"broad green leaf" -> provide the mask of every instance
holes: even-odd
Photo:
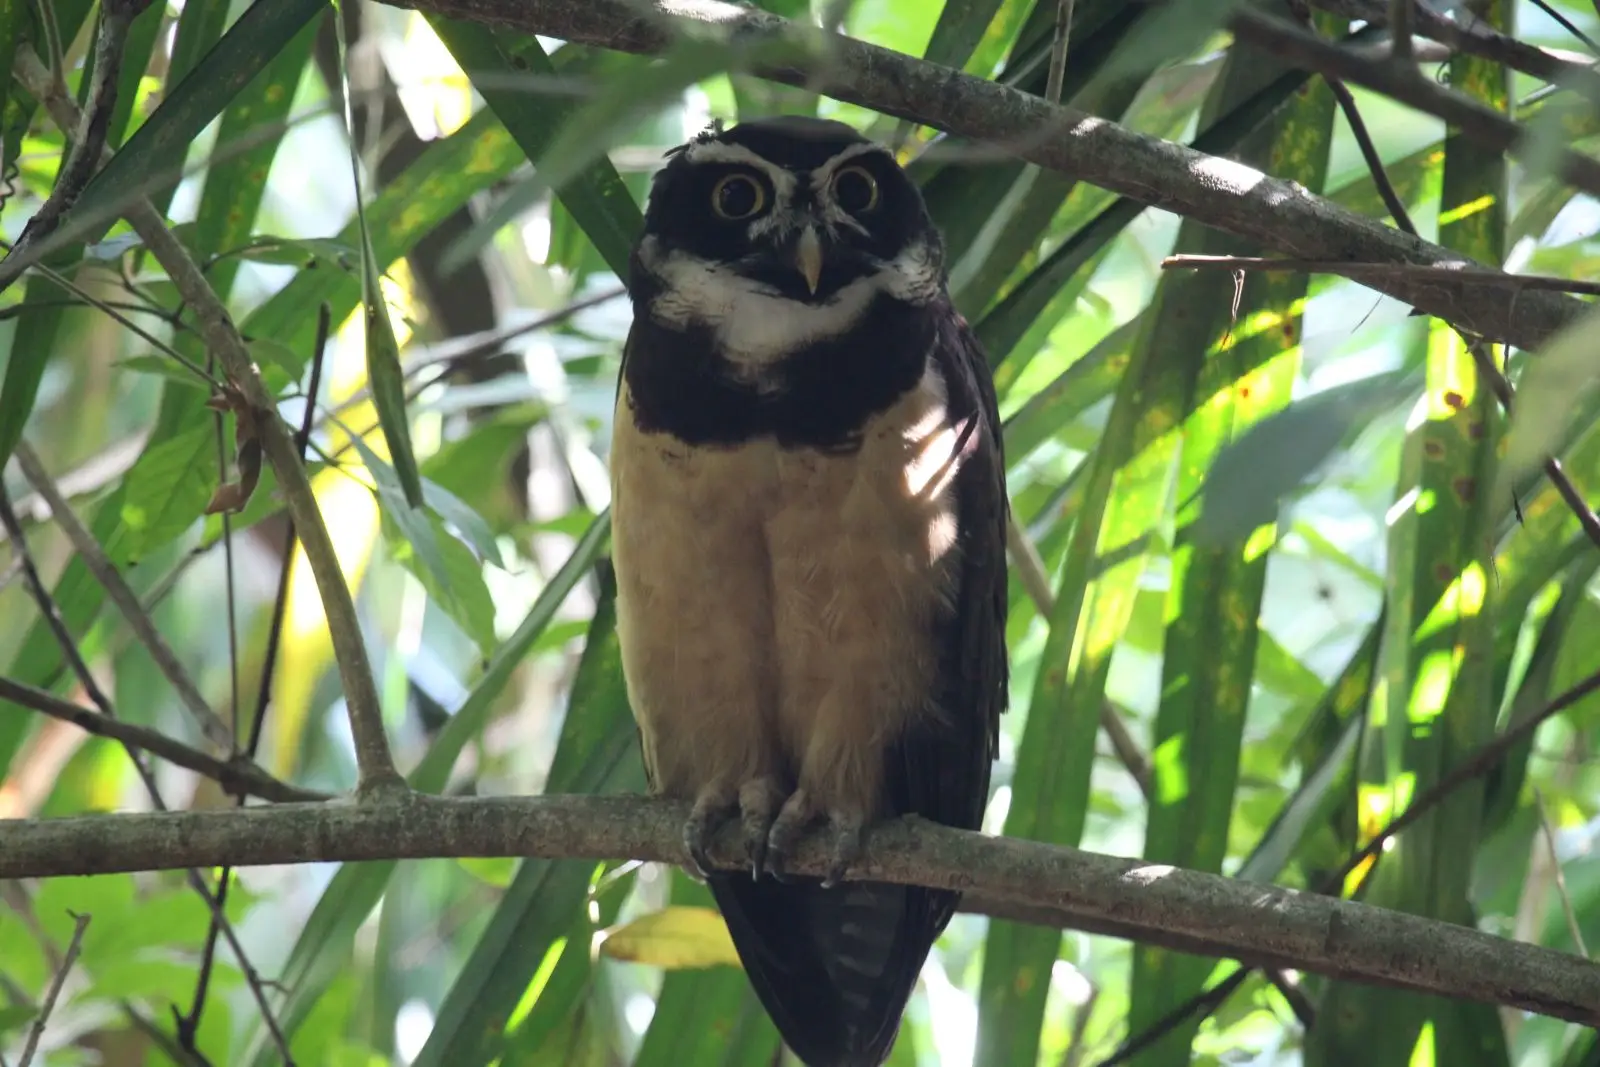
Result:
[[[68,294],[53,281],[35,272],[27,275],[22,306],[11,335],[11,350],[6,362],[4,378],[0,382],[0,471],[7,465],[30,416],[66,310],[61,302]],[[59,273],[69,273],[80,258],[69,251],[45,258],[45,262]]]
[[[1296,490],[1373,419],[1421,391],[1421,377],[1402,369],[1347,383],[1295,402],[1250,427],[1227,444],[1205,468],[1202,510],[1191,531],[1198,543],[1218,546],[1242,540],[1258,527],[1273,520],[1282,499]]]
[[[1355,820],[1354,759],[1366,724],[1362,712],[1369,701],[1382,627],[1381,617],[1311,713],[1295,749],[1303,770],[1301,781],[1235,874],[1244,881],[1270,882],[1280,877],[1293,858],[1311,875],[1301,880],[1313,885],[1324,871],[1335,868],[1357,846]]]
[[[941,9],[938,21],[923,56],[929,62],[958,69],[962,68],[983,39],[991,23],[1002,6],[1002,0],[946,0]]]
[[[146,70],[154,53],[158,34],[165,19],[165,5],[153,3],[133,19],[124,44],[114,106],[107,128],[105,144],[113,149],[122,144],[132,118]],[[86,73],[93,68],[94,56],[92,52],[87,58]]]
[[[535,1067],[540,1064],[565,1065],[573,1062],[567,1054],[583,1035],[567,1029],[575,1017],[589,1018],[593,991],[600,968],[588,949],[596,929],[613,925],[633,883],[631,876],[604,882],[616,867],[606,872],[591,899],[591,913],[580,917],[565,937],[553,942],[511,1020],[501,1067]]]
[[[296,91],[305,70],[316,35],[316,20],[309,20],[223,110],[216,139],[221,151],[214,152],[204,182],[195,219],[194,243],[202,256],[213,257],[248,245]],[[237,257],[228,254],[209,263],[208,276],[220,295],[230,293],[240,264]],[[304,266],[306,249],[321,249],[335,243],[325,241],[284,242],[295,266]],[[197,22],[225,5],[193,4],[186,6],[178,37],[180,47],[184,41],[184,27],[193,12]],[[340,248],[353,263],[359,252],[354,249]],[[247,257],[272,262],[264,250],[261,254],[247,253]],[[197,28],[194,39],[203,39],[203,31]]]
[[[199,519],[219,482],[215,428],[207,421],[183,433],[147,447],[125,477],[125,490],[120,513],[126,530],[125,552],[134,564],[182,534]]]
[[[32,21],[31,0],[0,0],[0,116],[6,115],[12,92],[12,69],[18,45]],[[8,161],[13,158],[8,146],[7,151],[0,153],[0,157]]]
[[[347,435],[374,479],[386,537],[391,553],[420,581],[431,598],[474,640],[486,656],[492,652],[495,642],[493,604],[484,581],[480,564],[469,549],[446,530],[437,517],[409,503],[396,468],[381,458],[355,433]]]
[[[563,567],[551,579],[516,630],[503,643],[408,779],[414,790],[441,793],[463,748],[481,732],[505,687],[530,648],[543,633],[572,589],[587,575],[609,536],[609,512],[592,523]],[[288,1033],[300,1028],[347,962],[356,933],[382,895],[397,865],[391,861],[343,865],[330,881],[305,924],[277,980],[287,992],[277,1019]],[[256,1067],[270,1067],[276,1056],[267,1035],[258,1022],[245,1046],[250,1052],[240,1060]],[[591,759],[596,738],[585,736],[572,742],[567,760]]]

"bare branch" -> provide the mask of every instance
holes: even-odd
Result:
[[[100,163],[115,105],[123,50],[132,21],[148,0],[139,5],[125,0],[112,0],[103,4],[96,38],[93,73],[85,108],[74,123],[62,127],[72,134],[72,142],[48,199],[27,223],[22,234],[0,265],[0,292],[9,287],[22,273],[32,254],[31,249],[55,230],[63,216],[81,194]]]
[[[1492,150],[1508,153],[1514,157],[1542,162],[1546,151],[1535,147],[1521,125],[1492,108],[1421,75],[1414,65],[1394,59],[1388,61],[1374,60],[1354,53],[1288,22],[1242,9],[1228,21],[1236,39],[1269,53],[1285,62],[1367,87],[1418,110],[1445,120],[1468,138]],[[1568,183],[1592,195],[1600,195],[1600,162],[1563,147],[1551,154],[1556,172]]]
[[[332,799],[329,795],[291,785],[272,777],[264,769],[242,757],[226,760],[217,758],[149,728],[115,719],[57,697],[53,694],[7,677],[0,676],[0,698],[74,725],[91,734],[115,740],[218,782],[226,792],[238,795],[252,795],[276,802],[316,802]]]
[[[1424,3],[1410,5],[1411,32],[1431,39],[1457,53],[1479,56],[1540,79],[1577,89],[1588,101],[1600,103],[1600,76],[1590,67],[1503,33],[1485,20],[1474,18],[1457,22]],[[1307,0],[1311,5],[1331,12],[1377,25],[1390,24],[1388,5],[1382,0]]]
[[[91,919],[90,915],[75,915],[74,931],[54,976],[40,1004],[38,1014],[31,1027],[20,1057],[19,1067],[29,1067],[35,1054],[47,1023],[67,978],[80,952],[84,934]]]
[[[224,752],[233,749],[232,733],[206,702],[138,599],[91,533],[78,519],[37,456],[25,441],[19,441],[13,455],[25,477],[49,507],[54,519],[72,545],[76,554],[107,593],[206,738]]]

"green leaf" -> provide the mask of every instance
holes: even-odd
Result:
[[[1497,402],[1462,340],[1442,323],[1433,323],[1427,342],[1425,395],[1405,439],[1395,507],[1389,516],[1388,604],[1379,662],[1380,678],[1367,713],[1369,729],[1361,756],[1361,810],[1380,821],[1397,815],[1493,734],[1500,704],[1494,689],[1497,614],[1507,606],[1491,547],[1501,505],[1490,495],[1503,425]],[[1307,1067],[1348,1063],[1354,1056],[1372,1062],[1408,1062],[1426,1040],[1437,1063],[1509,1063],[1504,1035],[1495,1008],[1332,981],[1304,1050]],[[1397,838],[1364,882],[1366,903],[1474,926],[1472,874],[1486,799],[1483,781],[1465,783]],[[1499,264],[1505,252],[1508,182],[1507,161],[1452,130],[1447,136],[1440,206],[1440,242],[1481,262]],[[1509,109],[1511,78],[1496,62],[1459,55],[1449,63],[1451,86],[1502,112]],[[1510,0],[1493,0],[1481,14],[1488,25],[1509,29]]]
[[[1162,662],[1161,693],[1152,740],[1152,779],[1143,856],[1147,861],[1220,874],[1228,849],[1243,754],[1245,723],[1255,681],[1261,613],[1276,500],[1248,541],[1213,547],[1195,533],[1200,507],[1179,506]],[[1163,276],[1154,301],[1157,312],[1148,341],[1152,346],[1206,352],[1194,395],[1207,398],[1187,419],[1179,459],[1177,498],[1193,497],[1232,437],[1288,403],[1300,366],[1301,308],[1310,282],[1300,274],[1257,275],[1247,278],[1235,306],[1225,299],[1231,279],[1197,274]],[[1324,85],[1297,97],[1238,147],[1238,160],[1318,190],[1326,176],[1335,99]],[[1143,1032],[1202,989],[1216,962],[1144,945],[1133,953],[1128,1022],[1130,1035]],[[1235,109],[1283,71],[1256,55],[1232,51],[1202,113]],[[1187,252],[1218,255],[1260,255],[1261,247],[1185,222],[1175,247]],[[1199,1020],[1175,1027],[1139,1058],[1150,1066],[1188,1067]]]
[[[599,946],[600,953],[610,958],[647,964],[668,970],[701,969],[718,965],[740,967],[739,960],[725,922],[715,906],[709,903],[674,904],[658,911],[650,912],[605,931]]]
[[[535,36],[491,30],[475,23],[428,14],[428,22],[529,160],[559,159],[568,169],[559,174],[546,173],[544,179],[577,221],[616,276],[627,278],[632,245],[643,223],[639,208],[609,160],[603,156],[605,127],[573,124],[585,105],[575,98],[556,96],[542,98],[538,107],[528,107],[528,95],[515,87],[518,76],[553,77],[557,71]],[[562,143],[562,129],[567,129],[566,139],[582,138],[582,152],[556,154]],[[609,95],[620,100],[623,94],[648,93],[649,89],[627,80]],[[696,79],[674,67],[667,83],[681,87]],[[582,166],[572,164],[581,154]]]
[[[632,1067],[676,1067],[683,1064],[771,1064],[778,1046],[777,1031],[762,1009],[733,951],[724,921],[714,907],[709,891],[676,869],[672,873],[672,904],[665,910],[637,919],[653,931],[672,923],[672,917],[687,921],[709,944],[702,946],[706,960],[730,964],[697,970],[669,970],[658,996],[656,1009]],[[672,963],[657,952],[650,957],[669,969]],[[678,946],[668,945],[665,953],[671,954]]]
[[[132,20],[124,43],[113,111],[107,126],[106,145],[113,148],[121,145],[133,115],[145,73],[155,49],[158,34],[166,17],[165,4],[152,4]],[[92,52],[87,58],[85,78],[93,67],[94,56]]]
[[[1204,480],[1202,513],[1191,529],[1198,544],[1220,546],[1240,541],[1256,528],[1273,520],[1283,499],[1299,487],[1359,431],[1384,412],[1415,396],[1421,384],[1420,376],[1401,369],[1336,386],[1296,402],[1254,424],[1226,445],[1208,466]]]
[[[267,187],[268,177],[282,141],[290,111],[316,37],[316,20],[310,19],[293,35],[250,82],[227,104],[219,123],[216,144],[205,179],[195,219],[195,244],[202,256],[209,257],[247,245]],[[305,253],[326,253],[337,262],[353,263],[358,253],[331,240],[280,241],[277,249],[297,254],[293,260],[273,260],[266,249],[245,253],[245,257],[267,262],[286,261],[297,267],[305,265]],[[213,18],[217,35],[221,33],[219,11],[225,16],[225,4],[189,4],[185,8],[174,56],[183,50],[185,23]],[[210,261],[208,277],[220,295],[230,293],[239,267],[238,259],[232,255]],[[202,41],[211,28],[197,27],[192,40]]]
[[[1002,5],[1000,0],[946,0],[923,56],[929,62],[959,69],[964,65],[984,36]]]
[[[126,530],[125,552],[135,562],[175,539],[199,520],[219,481],[215,427],[208,422],[147,448],[127,473],[120,514]]]
[[[339,423],[374,479],[381,510],[385,536],[396,559],[417,577],[432,598],[488,654],[494,646],[493,607],[476,557],[427,512],[410,504],[395,468],[380,457],[360,437]]]
[[[0,471],[6,467],[32,413],[45,370],[54,349],[54,342],[67,309],[60,302],[69,294],[53,281],[35,272],[27,275],[21,309],[11,336],[11,350],[0,386]],[[45,258],[45,262],[59,272],[68,274],[78,261],[79,256],[69,251]]]
[[[18,45],[31,22],[30,0],[0,0],[0,116],[6,113],[12,90],[12,70]],[[8,144],[0,157],[7,161],[14,159]]]
[[[365,351],[368,383],[382,433],[403,495],[403,503],[413,509],[421,509],[423,501],[420,475],[411,440],[404,381],[398,345],[379,278],[380,273],[372,243],[361,180],[361,168],[350,98],[347,45],[343,17],[336,14],[335,22],[339,61],[339,87],[347,134],[361,253]],[[333,0],[337,13],[340,0]]]
[[[538,641],[573,588],[586,576],[609,537],[609,512],[596,519],[575,546],[572,555],[548,583],[515,632],[503,642],[461,706],[457,709],[407,780],[414,789],[430,793],[441,793],[463,748],[481,732],[504,689],[530,649]],[[302,1026],[346,963],[357,931],[380,898],[397,865],[395,861],[343,865],[329,882],[308,919],[277,979],[287,992],[277,1019],[288,1034]],[[278,1061],[265,1029],[257,1022],[240,1062],[265,1067]],[[596,739],[587,737],[572,746],[593,745]],[[582,758],[569,753],[569,761]]]

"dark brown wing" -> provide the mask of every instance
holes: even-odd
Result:
[[[934,352],[946,384],[950,414],[959,426],[965,421],[965,455],[956,480],[960,578],[957,611],[941,635],[941,719],[927,718],[901,741],[889,770],[892,800],[898,814],[913,813],[956,828],[978,829],[987,802],[992,762],[997,752],[999,719],[1008,701],[1008,660],[1005,637],[1007,606],[1006,532],[1008,509],[998,406],[988,362],[966,322],[951,309]],[[930,893],[925,903],[935,938],[960,900],[958,894]]]

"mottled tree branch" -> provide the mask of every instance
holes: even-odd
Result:
[[[851,877],[974,891],[1000,908],[1013,906],[1154,943],[1175,938],[1188,945],[1259,961],[1278,961],[1327,975],[1519,1008],[1592,1025],[1600,1023],[1600,966],[1566,953],[1488,935],[1473,929],[1324,896],[1068,848],[971,833],[908,818],[869,829],[865,856]],[[625,857],[671,863],[687,862],[681,842],[687,806],[635,797],[446,798],[399,793],[379,804],[333,803],[184,813],[107,815],[0,822],[0,878],[82,875],[167,868],[482,856],[600,859]],[[826,842],[812,837],[796,853],[791,868],[798,873],[823,875],[830,863]],[[724,869],[745,868],[736,825],[728,827],[711,854]]]
[[[760,43],[791,42],[783,61],[753,66],[753,73],[770,80],[805,86],[845,101],[1006,149],[1007,154],[1256,242],[1273,252],[1310,259],[1487,266],[1342,208],[1302,188],[1233,161],[1211,156],[989,81],[850,38],[798,26],[756,9],[710,0],[387,0],[391,4],[626,52],[653,54],[683,35],[715,35],[736,43],[741,51]],[[1558,293],[1513,291],[1489,286],[1437,287],[1408,276],[1365,281],[1374,289],[1492,340],[1534,349],[1583,313],[1586,304]]]

